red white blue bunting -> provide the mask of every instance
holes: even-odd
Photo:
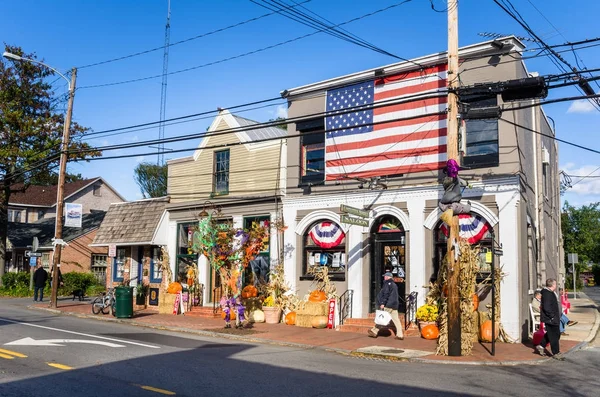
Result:
[[[323,221],[313,226],[309,232],[310,236],[316,245],[322,248],[330,248],[335,247],[343,241],[345,234],[340,227],[336,224],[332,222],[327,221]]]
[[[480,241],[487,233],[490,227],[486,220],[481,215],[459,214],[459,236],[469,242],[469,244],[474,244]],[[442,231],[447,237],[449,233],[447,225],[444,222],[441,226]]]

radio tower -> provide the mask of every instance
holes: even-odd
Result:
[[[157,165],[164,165],[164,123],[166,112],[167,85],[168,62],[170,38],[170,18],[171,14],[170,5],[170,0],[168,0],[168,9],[165,30],[165,36],[163,60],[163,68],[161,88],[160,120],[159,129],[159,137],[158,152]]]

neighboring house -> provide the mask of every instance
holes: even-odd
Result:
[[[9,222],[31,223],[44,218],[52,218],[56,216],[57,185],[49,186],[29,185],[25,190],[23,185],[16,184],[12,188],[18,191],[10,195],[8,213]],[[75,203],[82,204],[84,214],[94,211],[106,211],[111,203],[127,201],[101,177],[97,177],[64,184],[64,197],[65,203]]]
[[[82,228],[68,227],[63,228],[63,239],[68,245],[64,246],[61,253],[61,273],[76,272],[93,272],[103,284],[105,279],[107,258],[107,249],[103,247],[90,247],[89,245],[93,240],[99,227],[105,216],[105,211],[96,211],[82,215]],[[7,271],[30,271],[30,258],[25,256],[25,251],[31,251],[34,237],[38,238],[38,252],[43,255],[36,260],[49,271],[53,263],[53,249],[52,240],[55,234],[55,218],[50,219],[43,219],[33,223],[18,223],[10,222],[8,228],[8,254],[7,263],[9,263]]]
[[[288,101],[288,117],[299,121],[288,126],[290,136],[301,134],[287,143],[287,190],[283,202],[283,216],[288,227],[285,233],[285,275],[292,288],[302,295],[310,289],[314,279],[307,271],[312,266],[327,266],[340,294],[353,290],[352,317],[366,317],[375,310],[375,302],[385,268],[393,269],[396,275],[405,273],[405,283],[397,279],[402,296],[417,291],[419,306],[423,303],[431,280],[435,280],[440,262],[446,251],[446,240],[438,206],[443,190],[441,183],[446,156],[446,53],[440,53],[286,90],[282,94]],[[551,138],[556,134],[540,106],[516,111],[504,110],[501,119],[467,120],[461,130],[463,165],[470,167],[459,172],[473,187],[463,191],[463,200],[471,200],[472,211],[463,220],[480,232],[475,238],[482,248],[480,281],[491,272],[484,253],[495,244],[502,244],[503,256],[495,258],[505,275],[500,290],[502,323],[509,336],[518,339],[527,328],[529,294],[548,277],[559,277],[563,255],[560,231],[560,204],[557,143]],[[524,45],[513,36],[460,48],[460,82],[462,86],[531,77],[521,57]],[[341,204],[367,211],[366,227],[342,223]],[[371,109],[361,109],[345,116],[334,114],[349,107],[345,102],[366,105],[407,96],[407,101]],[[476,99],[464,97],[460,100],[472,106],[503,105],[501,95],[488,95]],[[511,105],[536,104],[534,99]],[[330,112],[328,117],[322,117],[324,108]],[[419,93],[430,98],[417,99]]]
[[[162,259],[161,247],[166,245],[167,228],[165,208],[169,201],[168,197],[164,197],[121,203],[116,203],[111,205],[90,247],[101,247],[107,251],[112,244],[115,248],[116,256],[109,258],[106,279],[107,287],[115,287],[130,279],[130,285],[135,287],[144,280],[150,283],[150,287],[158,287],[162,281],[162,269],[160,263]]]
[[[286,130],[274,127],[252,128],[257,122],[232,114],[227,110],[220,110],[212,123],[193,156],[168,161],[168,194],[172,202],[167,206],[169,225],[168,242],[172,268],[178,279],[182,278],[187,264],[196,263],[199,268],[199,281],[204,287],[203,303],[207,303],[220,296],[215,291],[220,281],[203,256],[193,255],[188,249],[190,231],[198,222],[200,211],[213,212],[218,205],[222,211],[215,215],[224,222],[232,222],[235,227],[249,227],[254,221],[269,224],[280,218],[281,198],[285,191],[286,169]],[[268,267],[272,259],[277,259],[278,245],[276,234],[272,229],[269,248],[261,254],[260,267]]]

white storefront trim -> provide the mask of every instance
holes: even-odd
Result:
[[[331,211],[325,210],[319,210],[311,213],[306,216],[295,226],[295,230],[296,234],[300,235],[304,234],[306,230],[310,225],[319,220],[324,219],[332,221],[339,225],[343,229],[345,233],[347,233],[350,225],[341,224],[339,215]]]
[[[499,219],[492,210],[483,204],[475,201],[471,201],[471,207],[472,211],[477,213],[483,216],[489,224],[493,227],[499,222]],[[423,225],[428,229],[432,230],[437,223],[442,212],[439,208],[435,208],[427,217]]]
[[[381,205],[373,208],[373,215],[370,221],[369,227],[372,227],[376,219],[377,218],[383,215],[390,215],[394,216],[400,220],[405,231],[410,230],[410,220],[408,215],[401,209],[397,207],[390,205]]]

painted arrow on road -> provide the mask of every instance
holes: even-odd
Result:
[[[37,346],[64,346],[68,343],[91,344],[99,345],[116,348],[126,346],[108,342],[91,340],[73,339],[52,339],[36,340],[27,336],[26,338],[21,339],[11,342],[4,344],[6,345]]]

